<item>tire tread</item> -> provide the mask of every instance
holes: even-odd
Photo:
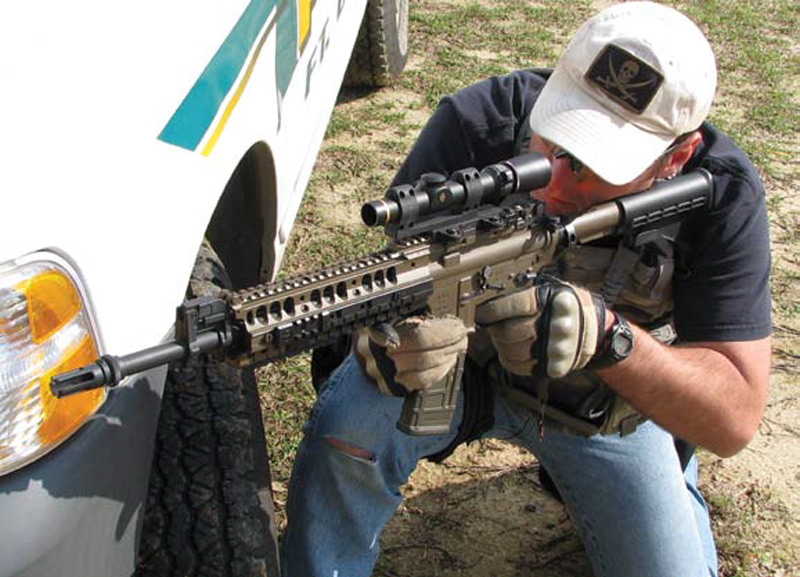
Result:
[[[367,5],[366,11],[358,33],[349,64],[346,70],[343,85],[350,87],[370,87],[377,88],[391,85],[401,72],[405,64],[406,54],[392,56],[389,44],[390,35],[397,34],[392,23],[387,21],[386,7],[385,0],[370,0]]]
[[[277,577],[278,569],[272,500],[259,498],[265,489],[269,491],[269,470],[262,470],[265,459],[255,458],[254,453],[265,441],[253,438],[261,429],[253,425],[254,416],[248,403],[246,387],[252,385],[239,370],[224,364],[208,355],[200,355],[183,364],[170,367],[163,397],[136,573],[137,577]],[[220,286],[230,286],[227,275],[209,245],[205,243],[198,256],[189,291],[193,297],[220,293]]]

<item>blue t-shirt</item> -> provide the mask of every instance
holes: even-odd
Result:
[[[702,166],[714,176],[714,191],[709,212],[684,223],[675,242],[676,269],[673,278],[674,322],[680,341],[747,341],[767,337],[771,332],[769,276],[770,250],[764,189],[756,170],[748,158],[728,137],[707,122],[700,127],[704,140],[684,170],[689,171]],[[395,177],[393,184],[411,183],[425,172],[449,173],[465,167],[481,168],[514,156],[524,131],[524,124],[549,74],[544,70],[525,70],[480,82],[442,99]]]

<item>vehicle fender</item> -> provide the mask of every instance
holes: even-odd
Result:
[[[277,266],[274,249],[278,224],[277,218],[278,206],[275,161],[269,146],[263,141],[254,144],[242,157],[230,179],[214,211],[206,232],[206,236],[223,262],[235,289],[240,289],[273,279]]]

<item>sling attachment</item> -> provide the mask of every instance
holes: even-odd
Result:
[[[540,409],[538,412],[538,422],[537,426],[538,430],[538,438],[540,443],[544,439],[545,431],[545,423],[544,418],[549,398],[549,379],[543,377],[537,380],[536,387],[537,392],[536,397],[540,404]]]
[[[544,435],[545,425],[545,420],[565,426],[582,436],[590,437],[598,433],[599,428],[591,423],[568,413],[547,402],[549,393],[545,393],[545,400],[540,399],[541,391],[549,387],[549,383],[541,384],[548,379],[541,379],[537,384],[537,392],[533,393],[517,386],[512,382],[513,376],[507,371],[503,369],[498,360],[494,359],[487,367],[488,376],[496,394],[537,414],[540,438]]]

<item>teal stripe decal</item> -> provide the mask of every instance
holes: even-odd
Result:
[[[191,150],[195,150],[208,129],[245,63],[247,56],[267,18],[276,4],[276,0],[252,0],[223,43],[160,134],[158,139]]]
[[[282,0],[277,17],[276,81],[281,98],[285,95],[298,60],[297,55],[298,32],[297,25],[298,17],[296,0]]]

